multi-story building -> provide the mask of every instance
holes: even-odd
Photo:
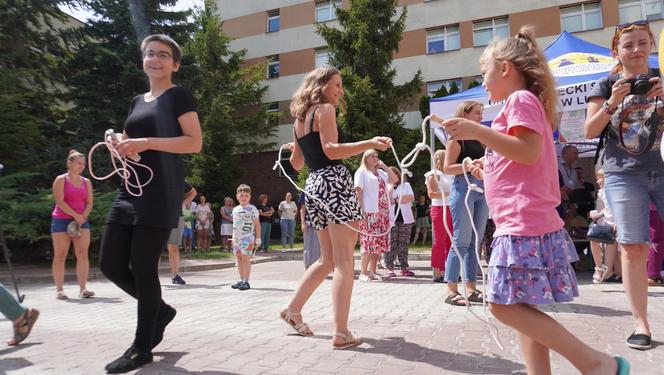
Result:
[[[397,80],[406,81],[420,69],[426,82],[421,94],[433,93],[443,85],[450,87],[454,83],[463,90],[473,81],[480,81],[478,60],[484,48],[492,38],[513,35],[523,24],[533,24],[541,47],[546,47],[563,29],[593,43],[609,47],[616,25],[643,19],[650,20],[653,31],[657,36],[664,25],[664,0],[612,0],[590,1],[557,0],[400,0],[399,5],[408,8],[406,27],[394,63],[398,73]],[[265,82],[269,87],[264,99],[272,110],[287,112],[290,98],[306,73],[315,67],[326,64],[328,55],[325,41],[315,32],[317,23],[325,22],[334,27],[337,7],[350,7],[349,0],[218,0],[219,13],[224,21],[223,30],[235,39],[231,44],[232,49],[247,49],[247,64],[266,63]],[[292,139],[291,119],[284,115],[276,140],[279,145]],[[407,127],[419,126],[421,118],[418,108],[418,100],[413,100],[413,106],[404,113]]]

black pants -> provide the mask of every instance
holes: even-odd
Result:
[[[161,290],[158,275],[158,262],[161,251],[166,247],[171,229],[117,224],[107,224],[102,239],[100,257],[100,268],[104,275],[119,287],[138,301],[138,314],[134,345],[139,351],[151,351],[151,345],[156,323],[160,314],[164,314],[166,305],[161,298]]]

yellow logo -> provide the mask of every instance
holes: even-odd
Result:
[[[605,72],[609,71],[615,64],[614,58],[608,56],[602,55],[578,52],[572,52],[560,56],[549,61],[549,66],[555,77],[562,77],[584,75]]]

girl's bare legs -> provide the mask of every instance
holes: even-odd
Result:
[[[167,246],[169,258],[169,263],[171,274],[171,278],[174,278],[178,273],[180,255],[179,252],[179,247],[175,245],[168,244]]]
[[[586,345],[551,317],[533,306],[524,304],[504,305],[490,303],[491,312],[500,321],[518,331],[526,360],[528,374],[550,374],[550,364],[547,353],[545,356],[544,350],[552,349],[560,354],[568,360],[584,375],[616,374],[617,370],[617,364],[614,358],[604,353],[595,350]]]
[[[422,245],[424,245],[427,239],[428,231],[429,228],[425,227],[423,227],[422,230]]]
[[[620,257],[617,250],[617,244],[604,244],[605,250],[605,264],[608,268],[605,277],[611,276],[609,275],[614,274],[621,276],[622,274],[621,264]]]
[[[335,265],[332,253],[333,252],[332,243],[330,237],[329,228],[317,231],[317,235],[320,246],[320,256],[319,260],[315,262],[307,269],[302,277],[298,286],[287,308],[294,313],[299,313],[311,295],[328,275],[334,270]],[[302,323],[302,317],[299,315],[294,315],[290,318],[297,324]],[[281,311],[283,317],[287,309]]]
[[[590,241],[591,252],[595,266],[601,268],[604,264],[609,265],[611,264],[607,261],[605,264],[603,260],[602,247],[600,243],[594,241]]]
[[[72,239],[76,258],[76,272],[80,290],[85,290],[89,271],[89,260],[88,253],[90,241],[90,229],[82,229],[81,234],[78,238]]]
[[[376,275],[377,271],[377,264],[380,259],[380,254],[378,253],[376,254],[370,254],[370,258],[369,262],[370,272],[371,275]]]
[[[366,275],[370,272],[368,272],[369,265],[371,256],[372,255],[368,253],[364,253],[362,254],[361,255],[361,264],[360,275],[368,276]]]
[[[334,263],[336,267],[333,278],[332,295],[332,299],[333,303],[335,332],[341,333],[345,333],[349,330],[347,326],[354,279],[354,249],[357,242],[357,232],[343,224],[330,224],[329,229],[329,236],[332,243]],[[333,342],[339,344],[343,344],[345,339],[334,335]],[[347,223],[356,230],[359,226],[357,221]]]
[[[52,237],[54,252],[52,263],[52,274],[56,287],[56,291],[62,291],[63,289],[65,269],[65,263],[68,251],[71,243],[71,239],[67,233],[63,232],[52,233]]]
[[[623,276],[623,283],[625,290],[633,315],[636,333],[650,335],[650,331],[647,316],[647,291],[648,289],[646,263],[648,251],[648,246],[644,243],[639,244],[620,244]]]

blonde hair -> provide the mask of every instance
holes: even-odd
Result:
[[[85,155],[81,153],[74,149],[71,149],[67,157],[67,162],[71,162],[72,161],[78,157],[82,157],[85,158]]]
[[[357,169],[361,169],[365,170],[369,169],[367,167],[366,160],[370,155],[375,154],[377,155],[377,151],[374,149],[370,149],[368,150],[367,150],[363,153],[359,168]]]
[[[537,96],[544,108],[548,120],[552,129],[556,129],[557,119],[557,110],[558,94],[553,75],[550,70],[546,58],[536,42],[533,27],[528,25],[522,27],[517,35],[505,39],[492,41],[483,53],[479,63],[488,63],[491,59],[501,63],[507,61],[513,64],[519,73],[524,77],[527,90]]]
[[[601,168],[596,171],[596,179],[604,178],[605,176],[604,170]]]
[[[482,103],[475,101],[463,101],[457,108],[454,116],[460,118],[465,118],[465,116],[471,112],[474,108],[474,107],[479,106],[483,109],[484,107]]]
[[[247,193],[251,194],[251,190],[250,186],[245,184],[242,184],[237,187],[237,191],[236,192],[237,194],[242,193]]]
[[[612,41],[611,50],[616,56],[617,64],[612,68],[611,73],[615,74],[620,73],[623,69],[623,65],[617,57],[617,49],[620,39],[623,34],[633,32],[631,31],[643,30],[647,31],[648,34],[653,47],[656,47],[656,44],[654,36],[648,24],[640,25],[633,24],[629,26],[624,28],[617,28],[614,34]]]
[[[443,166],[445,155],[445,151],[443,150],[437,150],[434,154],[434,164],[436,169],[442,172],[443,170]]]
[[[309,108],[313,105],[326,102],[323,93],[323,88],[334,75],[340,75],[339,69],[329,66],[323,66],[315,69],[306,75],[303,81],[294,94],[291,100],[290,107],[290,112],[292,116],[298,119],[304,119]]]

